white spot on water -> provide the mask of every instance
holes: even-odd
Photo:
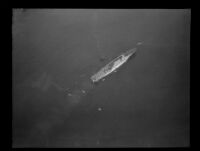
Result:
[[[85,90],[82,90],[82,93],[86,93]]]
[[[72,94],[70,93],[68,93],[68,96],[72,96]]]
[[[98,111],[102,111],[102,108],[100,107],[99,106]]]
[[[138,42],[137,45],[141,45],[142,43],[143,42]]]

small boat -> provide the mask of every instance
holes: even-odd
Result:
[[[117,57],[107,64],[96,73],[95,74],[91,76],[91,79],[93,83],[97,82],[110,74],[115,71],[126,62],[127,62],[130,57],[136,53],[137,49],[136,48],[132,48],[134,49],[131,49],[123,53],[119,56]]]

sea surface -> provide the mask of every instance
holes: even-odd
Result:
[[[191,9],[67,9],[13,9],[12,36],[12,104],[13,108],[12,115],[12,147],[111,147],[188,147],[190,143],[190,35]],[[136,47],[137,51],[136,55],[115,72],[96,84],[91,82],[90,77],[110,61],[124,52]]]

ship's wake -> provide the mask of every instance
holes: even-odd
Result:
[[[84,96],[86,96],[94,87],[94,85],[90,79],[88,78],[89,79],[84,79],[84,80],[80,82],[78,86],[72,90],[67,90],[68,99],[71,104],[76,104],[80,102]]]

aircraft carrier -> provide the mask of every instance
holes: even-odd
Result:
[[[107,64],[96,73],[93,75],[91,77],[92,82],[94,82],[94,83],[99,81],[113,72],[121,66],[126,62],[127,62],[129,58],[133,55],[135,55],[135,54],[137,50],[137,48],[132,48],[134,49],[131,49],[123,53],[119,56],[117,57]]]

